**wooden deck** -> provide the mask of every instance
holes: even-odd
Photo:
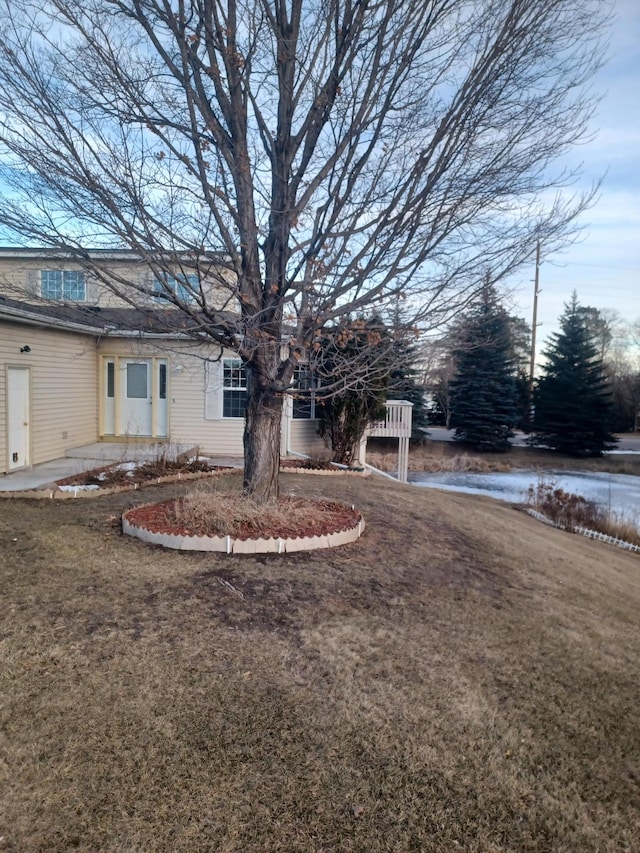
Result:
[[[398,438],[398,473],[397,477],[400,482],[407,482],[409,441],[412,428],[412,412],[413,404],[407,401],[387,401],[385,419],[372,423],[365,434],[360,447],[360,463],[366,466],[366,445],[368,437],[385,438]]]

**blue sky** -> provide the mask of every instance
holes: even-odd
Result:
[[[557,320],[575,288],[580,303],[602,309],[615,309],[628,321],[640,320],[640,2],[636,0],[615,0],[608,61],[598,74],[594,87],[604,95],[592,123],[596,136],[594,140],[575,149],[569,163],[584,163],[585,187],[604,175],[604,180],[597,203],[582,216],[583,231],[578,241],[561,253],[546,256],[543,246],[538,311],[538,340],[543,346],[545,337],[557,328]],[[534,255],[532,250],[531,268],[522,270],[509,284],[515,288],[513,311],[532,322]]]
[[[569,167],[583,163],[585,189],[604,175],[599,198],[593,207],[582,215],[583,231],[578,241],[561,253],[546,255],[543,245],[538,312],[538,353],[544,345],[544,338],[557,328],[557,321],[574,288],[581,304],[618,311],[627,321],[640,320],[640,0],[613,0],[614,21],[610,33],[609,59],[594,81],[594,88],[603,95],[592,124],[595,139],[576,148],[567,159]],[[511,311],[531,322],[532,314],[535,246],[532,246],[531,263],[506,283],[512,291]],[[0,242],[7,242],[0,233]]]

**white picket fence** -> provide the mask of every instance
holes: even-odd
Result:
[[[625,549],[632,552],[640,553],[640,546],[634,544],[610,535],[591,529],[578,526],[572,528],[572,532]],[[559,529],[566,529],[566,525],[556,523],[541,513],[531,508],[527,508],[527,514],[544,523]]]

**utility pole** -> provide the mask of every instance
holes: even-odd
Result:
[[[533,416],[533,404],[532,406],[536,347],[537,311],[538,304],[539,286],[540,254],[541,250],[540,239],[536,245],[535,271],[534,284],[533,314],[532,323],[531,346],[531,353],[529,377],[529,400],[531,416]]]

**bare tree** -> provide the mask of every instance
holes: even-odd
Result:
[[[570,146],[584,138],[595,102],[587,86],[602,57],[601,32],[607,16],[603,0],[0,0],[5,8],[0,33],[0,159],[7,192],[0,208],[0,225],[20,241],[65,249],[132,305],[145,302],[145,286],[108,275],[85,250],[88,245],[131,248],[163,279],[185,258],[202,276],[216,274],[224,304],[185,282],[190,300],[183,300],[167,286],[167,296],[187,316],[194,335],[235,349],[247,364],[248,394],[245,427],[245,489],[259,500],[276,496],[282,395],[290,385],[295,365],[329,328],[339,330],[348,317],[371,310],[384,314],[400,298],[412,311],[411,324],[440,324],[479,287],[488,266],[496,282],[528,259],[537,238],[549,248],[565,240],[590,197],[557,195],[578,173],[553,165]]]

